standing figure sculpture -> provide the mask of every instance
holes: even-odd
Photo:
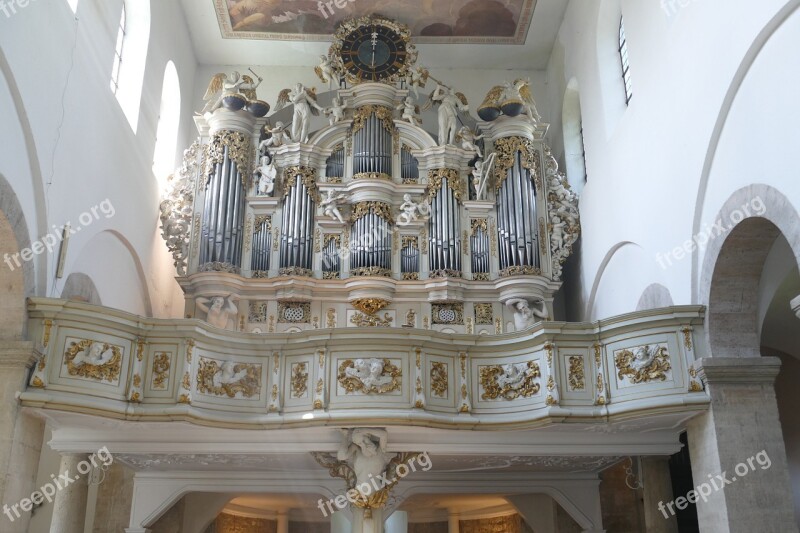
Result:
[[[545,302],[540,299],[536,301],[542,308],[537,307],[531,308],[530,303],[524,299],[512,299],[505,303],[514,313],[515,327],[517,331],[523,331],[530,328],[537,322],[543,320],[547,320],[549,316]]]
[[[483,154],[479,146],[476,144],[478,140],[483,139],[485,135],[478,135],[466,126],[462,126],[457,135],[461,138],[461,145],[462,149],[468,152],[476,154],[479,158],[483,159]]]
[[[338,460],[347,462],[355,474],[356,480],[355,487],[367,501],[373,491],[372,478],[378,479],[384,475],[390,462],[395,458],[396,454],[386,452],[388,433],[382,429],[359,428],[350,430],[346,432],[337,454]]]
[[[329,125],[333,126],[336,123],[345,120],[345,111],[348,107],[347,103],[342,101],[338,96],[334,96],[332,102],[331,107],[325,109],[324,114],[329,118]]]
[[[232,295],[229,294],[225,296],[215,296],[210,299],[204,298],[198,298],[196,301],[196,306],[207,313],[206,322],[213,326],[223,329],[229,329],[230,325],[238,314],[238,308],[233,302]],[[226,297],[228,301],[226,305]]]
[[[411,96],[409,94],[395,109],[402,111],[402,120],[406,121],[413,125],[418,125],[422,123],[418,116],[419,110],[418,106],[415,105]]]
[[[468,103],[464,95],[460,93],[456,93],[453,89],[439,84],[431,96],[431,102],[440,106],[438,112],[439,125],[438,144],[441,146],[448,144],[454,144],[457,131],[458,117],[458,112],[465,112],[469,110]]]
[[[277,175],[277,170],[271,157],[267,156],[263,156],[260,161],[260,165],[256,172],[257,180],[257,194],[261,196],[271,196],[274,190],[274,186]]]
[[[486,160],[480,159],[477,160],[472,171],[473,183],[476,193],[476,200],[481,201],[485,201],[486,199],[488,181],[492,171],[497,154],[492,152]]]
[[[317,103],[315,90],[306,88],[303,84],[297,83],[293,89],[285,89],[279,94],[277,106],[278,111],[290,103],[293,104],[294,108],[291,137],[294,142],[307,143],[310,126],[311,116],[318,116],[320,112],[324,112],[324,109]]]
[[[329,189],[326,198],[320,203],[320,207],[323,209],[324,215],[329,216],[330,218],[343,224],[346,223],[339,209],[339,204],[345,201],[349,195],[345,193],[337,193],[334,189]]]

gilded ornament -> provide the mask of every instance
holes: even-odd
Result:
[[[440,279],[453,278],[458,279],[463,277],[462,272],[450,269],[437,269],[439,270],[434,270],[429,273],[429,279]]]
[[[31,382],[31,386],[35,388],[45,388],[45,386],[42,380],[37,376],[35,376]]]
[[[682,329],[684,336],[684,345],[687,350],[692,351],[693,348],[692,343],[692,333],[693,329],[691,327],[687,327]]]
[[[296,324],[300,323],[309,324],[311,319],[310,312],[311,302],[290,302],[278,302],[278,323],[287,323]]]
[[[307,392],[308,380],[307,364],[303,362],[303,363],[292,364],[292,376],[291,380],[292,398],[304,398]]]
[[[245,223],[244,232],[243,253],[249,253],[251,248],[252,240],[254,219],[252,214],[247,216]]]
[[[51,329],[53,325],[53,321],[48,319],[43,321],[43,331],[42,344],[44,348],[47,348],[49,344],[51,333]],[[42,367],[40,370],[44,369]]]
[[[392,326],[393,319],[389,313],[385,313],[383,319],[375,315],[369,315],[357,312],[350,318],[350,323],[351,323],[358,327],[378,327],[387,328]]]
[[[223,130],[213,133],[209,142],[205,147],[203,167],[203,174],[206,180],[210,179],[215,170],[217,165],[222,165],[225,160],[225,148],[228,148],[228,158],[235,163],[242,180],[242,185],[246,188],[248,187],[247,178],[252,175],[252,159],[254,151],[250,136],[239,132],[227,130]]]
[[[502,399],[510,401],[519,398],[528,398],[539,393],[541,386],[537,379],[542,376],[537,361],[528,361],[530,362],[480,367],[480,383],[483,390],[482,399],[486,401]]]
[[[525,275],[538,276],[542,274],[541,269],[536,267],[530,266],[511,266],[504,269],[499,272],[499,277],[502,278]]]
[[[618,370],[618,380],[624,380],[626,376],[633,384],[647,383],[654,381],[666,381],[668,372],[672,370],[667,345],[644,345],[633,348],[615,351],[615,363]]]
[[[466,334],[473,334],[474,332],[473,318],[471,317],[467,317],[466,320]]]
[[[444,325],[464,325],[463,303],[446,303],[444,304],[432,304],[432,314],[433,324]]]
[[[490,274],[487,272],[479,272],[477,273],[473,273],[473,280],[476,281],[490,281]]]
[[[501,318],[500,319],[499,317],[495,319],[495,331],[498,335],[503,333],[502,323]]]
[[[326,315],[326,327],[331,329],[336,327],[336,311],[332,308],[328,308]]]
[[[360,299],[357,299],[350,302],[355,308],[367,314],[372,315],[382,310],[391,303],[387,300],[375,298],[364,298]]]
[[[355,222],[371,213],[376,215],[390,224],[394,224],[394,219],[392,213],[391,207],[388,203],[373,201],[367,202],[359,202],[353,206],[351,217],[351,222]]]
[[[448,389],[448,379],[447,364],[440,362],[431,362],[430,378],[431,390],[434,395],[442,398],[446,397]]]
[[[280,238],[280,231],[278,227],[273,228],[273,239],[272,237],[273,245],[273,251],[277,251],[279,250]]]
[[[283,198],[285,198],[296,183],[298,177],[306,188],[310,196],[315,202],[320,203],[320,197],[316,182],[316,170],[310,167],[300,165],[298,166],[290,166],[284,170]]]
[[[530,170],[531,176],[535,184],[537,190],[542,190],[542,179],[540,171],[541,164],[539,154],[533,142],[529,139],[521,137],[506,137],[497,140],[494,145],[497,156],[494,169],[495,187],[496,191],[499,191],[508,175],[508,171],[514,166],[518,151],[522,156],[521,160],[523,168]]]
[[[568,379],[569,383],[569,387],[571,391],[580,391],[585,390],[585,382],[584,359],[582,356],[569,356],[568,360],[569,362],[569,375]]]
[[[122,358],[121,347],[86,339],[71,343],[64,357],[64,363],[67,367],[69,375],[100,381],[106,381],[112,383],[118,380],[121,372]]]
[[[464,184],[457,169],[445,168],[435,169],[430,171],[428,177],[428,183],[424,195],[425,199],[427,199],[429,203],[435,198],[445,181],[449,189],[451,189],[456,199],[461,202],[464,195]]]
[[[426,227],[423,227],[420,231],[420,243],[419,247],[422,255],[427,255],[428,251],[428,232]]]
[[[245,399],[260,395],[261,389],[261,365],[245,363],[235,363],[231,361],[220,362],[215,360],[200,357],[197,375],[197,386],[200,393],[217,396],[226,396],[234,399],[240,392]]]
[[[385,173],[367,172],[363,172],[354,174],[351,179],[354,181],[363,180],[377,180],[392,181],[392,177]]]
[[[185,372],[181,383],[183,388],[186,390],[191,390],[191,387],[190,376],[189,372]]]
[[[355,110],[353,116],[353,120],[351,128],[351,136],[363,129],[370,117],[375,114],[378,119],[381,120],[384,128],[388,133],[394,134],[395,129],[392,109],[388,107],[375,105],[365,105]]]
[[[351,277],[392,277],[392,270],[376,266],[371,267],[363,267],[354,269],[350,269]]]
[[[489,303],[479,303],[474,305],[475,325],[493,325],[493,304]]]
[[[402,385],[402,371],[387,358],[373,358],[369,359],[345,360],[340,363],[337,375],[338,382],[347,394],[359,392],[366,394],[387,394],[399,390]]]

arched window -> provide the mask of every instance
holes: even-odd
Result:
[[[579,87],[577,79],[573,78],[568,84],[564,97],[562,116],[564,143],[564,157],[566,165],[566,174],[571,187],[579,195],[587,180],[587,176],[583,130],[583,124],[581,108]]]
[[[167,176],[174,170],[181,113],[181,95],[179,79],[176,68],[173,62],[169,61],[166,66],[163,83],[153,162],[153,171],[156,177],[160,182],[164,183]]]
[[[630,102],[633,95],[629,59],[626,34],[625,32],[624,17],[620,17],[619,36],[619,51],[625,88],[626,98],[626,103]]]
[[[137,129],[143,84],[150,34],[150,0],[138,0],[134,1],[120,1],[121,10],[119,26],[117,31],[110,82],[110,87],[117,99],[130,125],[135,133]]]
[[[121,16],[118,29],[113,66],[111,76],[110,85],[112,92],[116,95],[119,89],[119,82],[122,63],[122,56],[125,43],[127,23],[127,10],[126,5],[123,1]]]
[[[78,4],[79,0],[67,0],[70,7],[73,13],[76,13],[77,11]]]

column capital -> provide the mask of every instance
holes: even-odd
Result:
[[[779,358],[773,357],[741,358],[710,357],[702,359],[695,363],[695,368],[701,380],[711,385],[718,384],[773,384],[780,370],[781,362]]]
[[[20,368],[18,367],[31,368],[38,360],[39,356],[34,350],[33,343],[29,341],[9,340],[0,340],[0,368]]]
[[[800,295],[790,301],[791,310],[795,313],[798,318],[800,318]]]

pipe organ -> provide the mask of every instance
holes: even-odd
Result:
[[[561,284],[561,270],[579,233],[577,202],[544,141],[547,125],[520,114],[477,123],[462,113],[458,118],[484,137],[482,152],[472,149],[463,127],[455,144],[441,144],[418,122],[398,113],[410,92],[388,83],[361,83],[333,92],[349,109],[339,120],[311,122],[307,142],[297,142],[276,132],[264,141],[262,131],[278,132],[276,118],[289,124],[291,107],[267,119],[224,106],[196,119],[201,138],[199,147],[188,151],[175,188],[162,206],[164,233],[180,274],[179,281],[186,294],[188,316],[206,317],[195,305],[196,299],[234,294],[239,316],[229,322],[239,331],[264,335],[324,327],[419,327],[457,334],[492,335],[524,329],[545,316],[553,317],[552,301]]]

